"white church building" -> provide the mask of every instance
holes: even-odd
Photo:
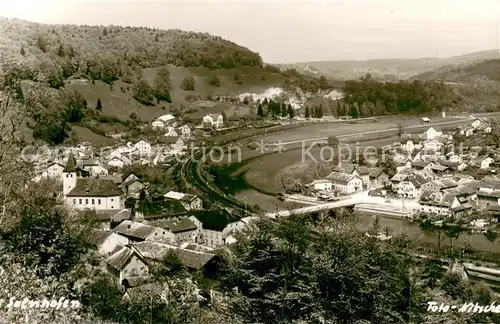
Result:
[[[78,171],[74,157],[71,154],[63,171],[63,193],[66,204],[71,207],[78,209],[93,209],[97,211],[110,210],[119,210],[123,208],[122,203],[122,193],[118,186],[110,180],[106,180],[98,178],[84,178],[78,177]]]

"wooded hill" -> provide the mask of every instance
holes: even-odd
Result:
[[[476,63],[475,63],[460,67],[452,66],[448,65],[435,70],[420,74],[414,77],[415,80],[434,80],[450,82],[473,82],[477,80],[486,78],[492,81],[500,81],[500,59],[494,59]]]

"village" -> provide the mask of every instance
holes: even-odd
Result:
[[[422,134],[403,134],[400,141],[382,148],[384,154],[364,159],[363,163],[339,161],[324,178],[315,179],[301,187],[280,195],[280,199],[306,203],[318,207],[313,210],[320,210],[324,202],[340,201],[339,206],[345,201],[347,206],[354,197],[366,194],[363,204],[358,204],[357,208],[371,214],[392,215],[398,217],[407,217],[413,219],[428,218],[438,225],[444,222],[456,222],[469,229],[484,231],[495,225],[500,211],[500,182],[497,174],[500,164],[500,150],[498,145],[486,145],[497,141],[493,137],[497,127],[494,121],[484,118],[476,118],[470,123],[445,132],[435,127],[430,127]],[[423,118],[423,124],[428,122],[429,118]],[[475,146],[468,143],[480,143]]]

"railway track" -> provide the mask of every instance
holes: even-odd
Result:
[[[211,185],[211,183],[201,175],[200,168],[198,161],[202,153],[197,152],[186,161],[183,164],[181,168],[181,174],[184,180],[187,183],[195,187],[198,192],[211,200],[213,204],[223,208],[229,208],[234,210],[245,216],[254,216],[254,214],[250,208],[234,198],[231,197],[218,188]]]

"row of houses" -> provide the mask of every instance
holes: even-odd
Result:
[[[219,129],[223,128],[224,124],[224,119],[222,114],[206,114],[202,119],[201,125],[198,127],[206,129]],[[171,132],[171,129],[174,129],[177,124],[176,118],[172,115],[168,114],[167,115],[163,115],[157,118],[151,124],[154,130],[163,130],[168,129],[168,132]],[[180,128],[177,133],[186,135],[184,133],[185,127],[184,129]],[[181,126],[186,127],[187,125]],[[189,134],[191,131],[189,129]]]

